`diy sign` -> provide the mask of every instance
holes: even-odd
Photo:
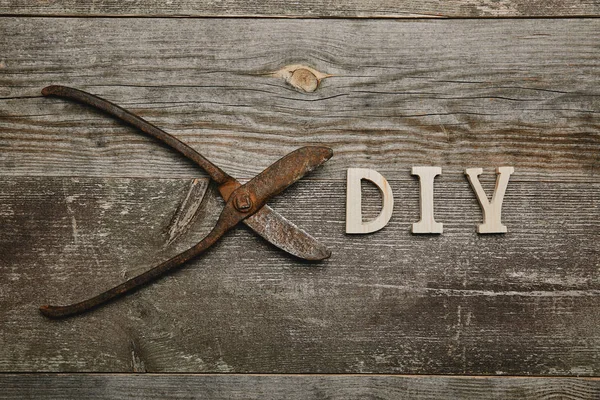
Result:
[[[346,232],[350,234],[362,234],[374,232],[386,226],[392,215],[394,202],[391,187],[385,178],[375,170],[359,168],[350,168],[347,172]],[[496,185],[490,202],[477,177],[483,172],[482,168],[471,168],[464,170],[477,197],[483,213],[483,223],[478,226],[477,230],[479,234],[500,233],[507,233],[507,227],[501,223],[501,210],[505,192],[511,175],[514,171],[514,167],[498,167]],[[412,175],[419,176],[420,186],[420,221],[412,224],[412,232],[416,234],[443,234],[443,224],[435,221],[434,216],[434,178],[442,173],[442,168],[434,166],[412,167]],[[361,180],[367,180],[375,184],[381,192],[383,203],[382,209],[379,215],[371,221],[363,222],[362,217]]]

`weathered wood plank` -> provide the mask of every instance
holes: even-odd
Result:
[[[530,399],[549,400],[553,399],[596,400],[600,395],[600,381],[596,379],[568,378],[466,377],[434,376],[360,376],[238,375],[121,375],[65,374],[55,375],[10,374],[0,376],[0,385],[3,389],[3,399],[34,399],[39,400],[62,399],[119,399],[159,398],[165,400],[176,399],[249,400],[253,399],[268,400],[280,399],[293,400],[351,400],[356,399],[465,400],[517,400]]]
[[[433,21],[191,19],[118,19],[4,18],[0,38],[0,174],[5,175],[53,175],[185,177],[202,176],[200,172],[167,149],[104,116],[65,101],[40,97],[41,88],[49,84],[64,84],[85,89],[128,107],[191,145],[236,177],[249,178],[264,168],[263,158],[276,158],[302,145],[316,143],[332,146],[336,154],[329,164],[329,177],[342,179],[348,167],[373,167],[389,179],[397,179],[397,170],[416,165],[441,165],[445,172],[457,173],[468,167],[510,165],[535,179],[596,179],[600,162],[600,82],[599,19],[543,20],[465,20]],[[315,93],[300,92],[270,73],[292,64],[307,64],[332,77],[324,78]]]
[[[25,0],[0,0],[0,13],[5,15],[102,16],[175,16],[212,17],[217,16],[292,17],[307,17],[312,18],[325,17],[428,18],[451,17],[527,17],[596,16],[600,15],[600,3],[596,0],[573,0],[566,2],[559,2],[551,0],[532,1],[524,0],[447,0],[442,2],[433,0],[374,0],[310,1],[288,2],[282,0],[254,1],[233,0],[224,2],[209,2],[197,0],[175,0],[166,2],[157,0],[138,2],[111,0],[91,3],[72,0],[63,0],[48,2],[33,2]]]
[[[287,256],[241,227],[230,233],[208,253],[181,270],[124,299],[86,315],[63,321],[48,321],[36,311],[39,304],[72,302],[117,284],[195,243],[211,228],[222,206],[210,188],[196,218],[184,233],[172,241],[171,226],[194,181],[186,179],[165,179],[5,177],[0,180],[0,371],[83,371],[353,373],[421,373],[595,375],[600,374],[600,321],[599,228],[600,182],[522,181],[517,172],[511,178],[504,201],[503,220],[510,231],[504,235],[476,235],[476,224],[482,219],[478,203],[464,175],[441,175],[436,182],[436,219],[444,224],[444,235],[424,237],[410,234],[411,224],[419,219],[419,184],[407,168],[402,179],[389,181],[396,197],[395,214],[387,227],[371,236],[344,235],[344,181],[315,179],[300,182],[273,201],[271,206],[333,248],[333,257],[322,264],[310,265]],[[481,181],[487,191],[494,183],[491,171]],[[369,194],[368,209],[373,212],[377,203]]]

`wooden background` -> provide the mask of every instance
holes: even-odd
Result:
[[[3,398],[315,398],[499,399],[544,398],[596,399],[600,397],[600,226],[600,1],[507,0],[290,2],[106,1],[0,1],[0,373]],[[119,283],[198,242],[214,224],[223,204],[206,174],[165,147],[102,114],[71,102],[41,97],[40,90],[51,83],[86,89],[130,109],[186,142],[238,179],[247,180],[289,151],[306,144],[332,146],[336,155],[322,168],[277,197],[270,205],[333,249],[333,258],[318,264],[303,263],[279,251],[240,226],[205,255],[145,289],[91,313],[63,321],[48,321],[37,312],[38,305],[74,302]],[[344,235],[345,171],[351,167],[375,168],[390,180],[396,203],[392,220],[384,230],[365,236]],[[496,166],[514,165],[502,213],[507,235],[477,235],[481,212],[463,171],[470,167],[484,167],[483,186],[491,194]],[[412,165],[439,165],[444,174],[436,179],[436,219],[445,224],[442,236],[411,236],[410,225],[418,220],[418,181],[409,175]],[[327,75],[313,93],[293,87],[281,72],[299,64]],[[376,189],[366,186],[366,215],[375,216],[380,205]]]

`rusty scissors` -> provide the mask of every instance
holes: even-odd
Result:
[[[106,100],[86,92],[69,87],[54,85],[42,89],[43,96],[54,96],[74,100],[100,110],[134,127],[166,144],[203,168],[218,185],[218,191],[226,203],[215,226],[208,235],[195,245],[182,253],[135,277],[94,297],[74,304],[63,306],[44,305],[40,307],[41,314],[51,318],[60,318],[82,313],[139,288],[187,262],[207,249],[241,221],[261,236],[276,246],[293,255],[308,260],[323,260],[331,255],[330,251],[314,238],[281,216],[266,204],[269,199],[278,194],[332,157],[333,153],[330,148],[317,146],[302,147],[288,154],[268,167],[254,178],[243,185],[189,146],[138,116]]]

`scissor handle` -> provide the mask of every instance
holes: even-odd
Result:
[[[180,153],[197,164],[207,172],[219,185],[234,179],[192,148],[171,135],[140,117],[121,107],[109,101],[84,91],[65,86],[57,85],[50,85],[41,90],[44,96],[53,96],[70,99],[74,100],[100,110],[126,123],[159,140]]]

